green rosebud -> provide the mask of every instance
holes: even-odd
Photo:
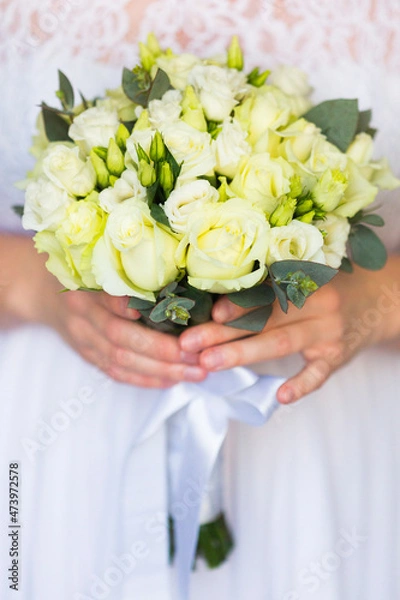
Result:
[[[296,217],[299,216],[299,217],[309,212],[309,211],[313,210],[314,206],[313,202],[312,200],[308,198],[308,199],[299,200],[296,208]]]
[[[244,65],[243,54],[240,45],[239,41],[238,36],[234,35],[232,39],[230,45],[228,49],[227,60],[227,65],[229,68],[236,69],[240,71],[243,70]]]
[[[141,184],[145,187],[151,187],[156,181],[156,172],[153,166],[143,159],[142,158],[139,162],[138,176]]]
[[[107,154],[106,164],[109,171],[113,176],[119,177],[125,169],[125,165],[124,156],[116,142],[113,138],[110,138]]]
[[[138,119],[135,124],[134,128],[135,132],[137,130],[145,130],[150,129],[151,125],[149,118],[148,109],[143,109],[145,110],[142,110]]]
[[[86,195],[85,201],[93,202],[98,204],[99,192],[98,192],[95,190],[93,190],[87,197]]]
[[[116,134],[116,143],[123,153],[124,152],[126,151],[126,142],[129,137],[130,137],[130,133],[126,126],[122,123],[121,123],[118,128]]]
[[[287,225],[292,221],[294,212],[296,207],[296,200],[293,198],[289,198],[284,196],[280,203],[275,209],[270,216],[269,221],[271,226],[274,227],[283,226]]]
[[[107,148],[102,146],[95,146],[91,149],[103,160],[106,161],[107,157]]]
[[[290,189],[289,194],[288,194],[290,198],[297,198],[301,195],[302,191],[302,184],[301,179],[299,175],[295,174],[290,179]]]
[[[140,144],[137,144],[136,149],[139,161],[143,160],[150,164],[150,159],[149,157],[143,148]]]
[[[112,187],[114,187],[114,185],[119,179],[120,178],[113,175],[110,175],[109,178],[109,182]]]
[[[182,107],[182,120],[194,128],[205,133],[207,130],[207,123],[202,106],[192,86],[186,86],[181,103]]]
[[[161,164],[159,180],[162,187],[167,197],[168,197],[174,187],[174,178],[171,167],[169,163],[165,161]]]
[[[221,175],[218,179],[220,183],[220,185],[217,191],[218,191],[220,199],[221,202],[225,202],[230,197],[228,193],[228,187],[227,178]]]
[[[166,159],[166,149],[161,133],[157,130],[153,138],[150,146],[150,150],[149,154],[151,159],[155,162],[160,162]]]
[[[265,83],[267,79],[271,72],[270,70],[267,70],[261,73],[259,71],[259,67],[255,67],[249,74],[247,78],[248,83],[254,86],[255,87],[262,87]]]
[[[96,173],[97,181],[98,186],[102,189],[109,187],[109,172],[103,159],[92,149],[90,153],[90,157],[91,161]]]
[[[155,37],[154,33],[149,33],[147,37],[147,46],[150,51],[156,59],[162,52],[159,43],[156,36]]]
[[[297,217],[297,221],[298,220],[305,223],[311,224],[315,216],[315,210],[312,210],[299,217]]]
[[[139,48],[140,60],[143,67],[145,71],[150,72],[155,63],[155,58],[153,54],[146,45],[141,42],[139,44]]]

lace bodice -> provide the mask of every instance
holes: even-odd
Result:
[[[10,203],[21,202],[21,192],[13,188],[13,183],[22,178],[31,163],[27,152],[39,101],[53,102],[57,82],[57,68],[61,68],[70,76],[76,87],[89,97],[101,93],[105,86],[118,86],[122,65],[131,66],[136,62],[137,40],[144,38],[147,32],[155,31],[164,46],[205,55],[217,54],[225,48],[231,36],[238,32],[246,54],[247,68],[257,64],[267,68],[282,63],[294,64],[307,71],[315,91],[314,101],[335,97],[358,97],[362,108],[373,107],[373,125],[378,127],[377,154],[387,154],[396,173],[400,174],[400,127],[397,115],[400,104],[400,5],[398,0],[267,0],[203,0],[200,4],[187,0],[97,0],[93,3],[82,0],[5,0],[0,5],[0,57],[2,80],[0,99],[1,136],[0,145],[1,226],[17,227],[9,208]],[[386,211],[391,211],[395,202],[389,202]]]

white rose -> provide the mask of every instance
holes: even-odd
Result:
[[[266,262],[268,266],[277,261],[290,259],[314,261],[325,264],[326,260],[322,249],[324,241],[321,232],[314,226],[294,219],[289,225],[272,228],[270,232],[268,249]]]
[[[64,218],[67,206],[71,203],[75,201],[66,191],[55,185],[46,178],[42,177],[35,181],[31,181],[28,185],[25,194],[25,201],[24,212],[22,222],[24,229],[37,231],[50,230],[54,229]]]
[[[204,205],[200,211],[192,213],[189,219],[187,233],[181,241],[176,255],[179,266],[186,268],[189,283],[194,287],[216,293],[224,293],[252,287],[264,279],[267,273],[265,259],[270,228],[262,212],[244,205],[242,200],[234,198],[223,203],[211,203]]]
[[[251,151],[251,147],[246,140],[247,134],[240,126],[236,120],[224,120],[222,128],[218,136],[214,142],[214,148],[216,159],[216,163],[215,170],[220,174],[229,178],[233,178],[237,170],[240,160],[243,156],[250,155]]]
[[[158,99],[150,101],[148,108],[149,118],[150,123],[155,129],[159,129],[164,125],[178,121],[182,110],[181,104],[182,94],[179,90],[168,90],[159,101]]]
[[[342,199],[333,212],[336,215],[344,217],[352,217],[360,210],[371,204],[374,200],[378,191],[378,188],[370,183],[364,176],[358,166],[349,158],[347,172],[346,173],[348,177],[348,184]]]
[[[85,197],[93,190],[96,184],[96,174],[93,165],[89,159],[84,161],[79,158],[79,147],[70,148],[61,144],[50,147],[42,164],[43,173],[56,185],[64,189],[70,194],[79,197]]]
[[[284,138],[280,148],[280,155],[290,162],[296,163],[303,167],[304,163],[309,159],[313,148],[317,140],[321,138],[321,130],[313,123],[309,122],[304,119],[300,119],[279,132],[280,136]]]
[[[333,268],[339,268],[343,258],[346,254],[346,245],[350,231],[350,225],[347,219],[343,217],[336,216],[329,213],[323,221],[317,221],[316,225],[324,236],[324,241],[323,250],[327,265]]]
[[[275,130],[286,125],[290,119],[291,111],[291,106],[290,99],[283,92],[272,86],[264,86],[260,88],[253,89],[251,95],[247,98],[235,109],[234,114],[243,129],[249,133],[249,143],[253,145],[270,129]]]
[[[179,272],[174,259],[175,254],[178,244],[178,240],[151,217],[148,205],[140,200],[128,199],[115,208],[109,216],[104,234],[97,243],[94,250],[92,264],[97,283],[109,294],[118,296],[125,295],[135,296],[152,300],[154,296],[153,292],[159,290],[170,282],[175,280]]]
[[[147,193],[145,188],[141,185],[136,171],[128,169],[122,173],[121,177],[115,183],[113,187],[109,187],[101,191],[99,195],[99,204],[105,211],[109,213],[123,201],[129,198],[135,198],[145,201]]]
[[[82,151],[88,155],[93,146],[97,146],[108,147],[110,138],[114,137],[119,126],[119,122],[117,110],[104,107],[99,107],[95,106],[86,110],[76,117],[69,129],[69,136],[75,141]]]
[[[237,98],[241,96],[245,92],[246,86],[245,75],[235,70],[219,67],[215,65],[197,65],[192,69],[187,82],[192,85],[201,102],[205,115],[209,120],[216,121],[222,121],[229,116],[238,102]]]
[[[366,176],[371,183],[381,189],[392,190],[400,186],[400,179],[395,176],[392,171],[387,158],[384,158],[370,163],[365,169],[367,172],[367,176],[365,173],[363,168],[362,171],[365,177]]]
[[[329,212],[333,211],[338,205],[343,198],[348,182],[346,175],[338,170],[327,169],[317,181],[316,185],[312,188],[312,198],[319,208],[322,208],[324,211]]]
[[[183,90],[186,86],[188,82],[188,77],[191,71],[196,65],[200,63],[200,59],[192,54],[183,53],[179,55],[169,55],[163,54],[156,58],[156,66],[166,72],[173,87],[179,90]]]
[[[215,166],[215,156],[213,150],[211,136],[206,132],[202,132],[179,120],[177,123],[171,124],[164,127],[161,131],[166,145],[178,163],[183,163],[179,179],[181,183],[212,172]]]
[[[185,233],[187,228],[187,220],[194,211],[199,211],[204,204],[214,202],[218,202],[219,197],[218,191],[206,180],[196,180],[187,183],[172,191],[164,205],[164,210],[168,218],[171,228],[178,233]]]
[[[345,171],[347,164],[347,156],[343,153],[333,144],[327,141],[321,134],[314,141],[309,158],[306,162],[304,166],[314,173],[318,174],[323,172],[328,168],[333,170],[334,169],[341,171]]]
[[[290,96],[309,96],[311,93],[313,88],[309,85],[307,74],[295,66],[285,65],[280,65],[272,71],[268,81],[273,85],[277,87],[286,94]]]
[[[246,199],[253,204],[257,205],[270,215],[277,205],[279,197],[290,192],[290,179],[294,173],[292,167],[282,158],[273,159],[266,153],[261,153],[246,157],[241,160],[236,174],[230,185],[231,191],[237,196]]]

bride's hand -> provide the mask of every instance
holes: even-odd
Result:
[[[374,273],[358,269],[351,275],[341,273],[329,284],[319,290],[307,300],[305,305],[300,311],[291,304],[287,316],[281,311],[279,305],[275,303],[272,314],[264,330],[257,335],[222,325],[248,312],[223,297],[215,304],[213,311],[213,321],[184,332],[181,337],[181,347],[187,352],[201,352],[200,364],[212,371],[274,359],[300,352],[306,363],[303,369],[284,383],[278,391],[278,400],[283,403],[292,402],[320,387],[334,371],[364,347],[380,342],[393,339],[400,335],[400,258],[392,257],[383,270]]]
[[[173,336],[152,330],[136,322],[140,316],[137,311],[127,308],[128,299],[109,296],[102,292],[85,292],[81,291],[60,293],[62,286],[44,267],[45,257],[39,256],[33,248],[31,240],[22,237],[1,235],[0,240],[0,325],[9,327],[21,322],[39,322],[54,328],[84,359],[97,366],[114,379],[126,383],[143,387],[169,387],[181,380],[200,381],[207,376],[206,370],[198,366],[198,354],[182,352],[178,339]]]

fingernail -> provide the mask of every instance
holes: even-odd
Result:
[[[182,351],[181,351],[180,356],[180,360],[184,363],[190,365],[198,365],[199,363],[199,354]]]
[[[186,367],[184,370],[184,379],[188,381],[200,381],[204,379],[206,375],[206,374],[203,369],[195,367]]]
[[[218,370],[223,368],[224,364],[224,359],[223,354],[219,351],[214,351],[208,353],[203,356],[202,362],[205,367],[210,370]]]
[[[294,401],[295,399],[295,395],[292,389],[290,388],[284,388],[279,392],[278,399],[281,403],[288,404]]]
[[[187,336],[182,339],[182,345],[184,349],[187,353],[191,353],[196,352],[202,348],[202,342],[201,337],[195,334],[191,333],[190,332]]]

